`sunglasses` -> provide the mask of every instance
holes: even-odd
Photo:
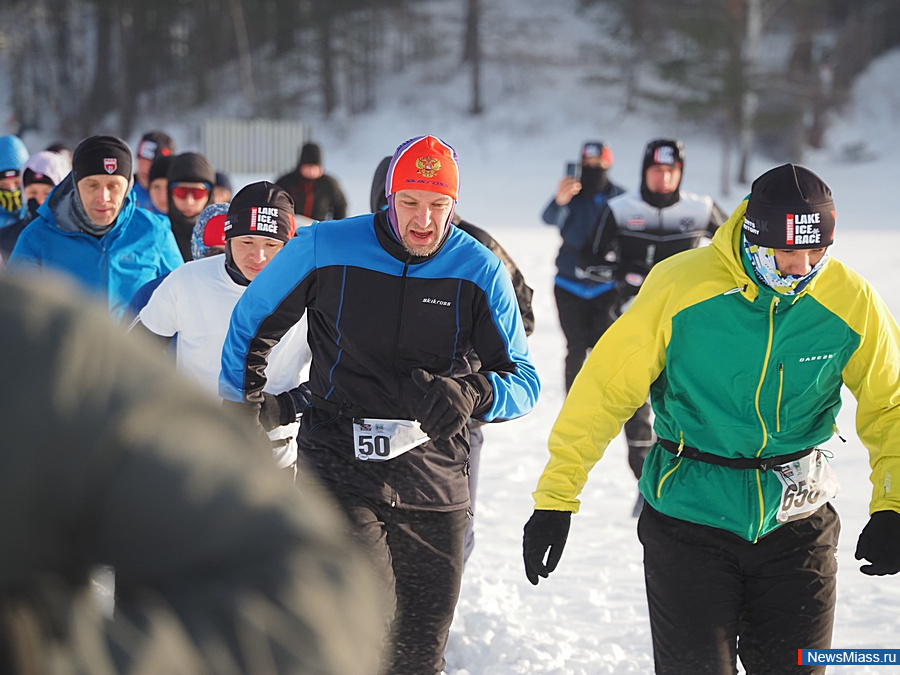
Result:
[[[172,193],[174,197],[181,199],[187,199],[190,195],[194,200],[199,201],[207,198],[209,194],[209,188],[205,187],[188,187],[179,185],[172,188]]]

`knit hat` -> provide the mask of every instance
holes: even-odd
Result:
[[[594,157],[599,157],[608,167],[612,166],[614,158],[611,148],[604,142],[600,141],[586,141],[582,147],[582,159]]]
[[[205,155],[193,152],[185,152],[174,157],[168,167],[167,176],[170,187],[179,182],[193,182],[206,183],[211,189],[215,182],[215,171]]]
[[[320,146],[315,143],[310,142],[303,145],[301,151],[298,165],[322,165],[322,154]]]
[[[88,176],[95,175],[119,175],[130,181],[132,177],[132,156],[130,148],[125,141],[115,136],[103,135],[98,135],[83,139],[75,148],[72,159],[72,168],[73,178],[76,183]]]
[[[219,253],[215,248],[224,248],[225,242],[224,224],[226,220],[229,207],[229,203],[218,203],[207,205],[199,215],[192,233],[191,245],[192,259],[197,260]]]
[[[151,183],[156,180],[162,178],[167,178],[172,161],[176,158],[170,155],[163,155],[154,160],[148,173],[148,182]]]
[[[215,172],[215,187],[221,187],[227,189],[230,193],[232,190],[232,185],[229,177],[226,173],[222,172]]]
[[[784,164],[761,175],[753,182],[743,223],[743,231],[748,241],[762,247],[777,249],[806,249],[828,247],[834,242],[835,210],[831,190],[816,174],[801,166],[790,164]]]
[[[386,178],[385,191],[386,197],[402,190],[424,190],[444,194],[456,201],[458,197],[459,175],[458,159],[455,150],[448,144],[436,137],[431,135],[416,137],[408,140],[399,146],[393,155]]]
[[[680,140],[670,139],[655,139],[648,142],[645,148],[642,166],[642,176],[650,166],[659,165],[676,165],[683,170],[685,156],[683,144]]]
[[[16,177],[20,175],[25,162],[28,158],[29,154],[24,142],[17,136],[11,134],[0,136],[0,178]]]
[[[30,156],[24,165],[22,177],[23,187],[36,183],[41,183],[53,186],[58,185],[71,169],[68,159],[64,156],[54,152],[45,150]]]
[[[155,160],[161,156],[169,156],[174,155],[176,148],[175,142],[169,135],[162,131],[157,130],[146,133],[141,139],[138,146],[138,157],[144,159]]]
[[[248,184],[235,194],[228,208],[224,229],[226,241],[243,236],[264,236],[286,242],[293,237],[296,229],[293,198],[285,190],[266,181]]]

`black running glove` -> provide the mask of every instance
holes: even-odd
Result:
[[[532,585],[537,585],[540,577],[547,578],[549,574],[555,570],[560,560],[568,535],[572,513],[568,511],[535,510],[524,528],[523,545],[523,553],[526,576]],[[545,553],[548,557],[544,564]]]
[[[871,564],[860,566],[860,571],[868,575],[892,575],[900,572],[900,513],[890,510],[874,512],[860,534],[855,554],[857,560],[868,560]]]
[[[447,377],[434,375],[420,368],[416,368],[411,373],[413,382],[424,392],[424,396],[416,408],[415,419],[419,421],[422,430],[432,439],[447,440],[460,433],[473,412],[482,402],[483,394],[468,378],[480,378],[486,382],[482,375],[474,374],[459,377]]]
[[[289,391],[275,395],[263,392],[263,401],[259,410],[259,421],[264,430],[268,432],[278,427],[295,422],[297,417],[294,400]]]

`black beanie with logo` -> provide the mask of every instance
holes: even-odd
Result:
[[[263,236],[286,242],[293,238],[296,228],[294,213],[294,203],[289,193],[280,187],[266,181],[249,184],[235,194],[229,206],[224,228],[226,242],[231,239],[243,236]]]
[[[76,183],[88,176],[95,175],[120,175],[131,181],[132,175],[132,156],[130,148],[125,141],[115,136],[103,135],[98,135],[83,139],[76,147],[72,155],[72,170],[73,178]]]
[[[816,174],[802,166],[786,164],[770,170],[760,176],[753,182],[743,223],[743,231],[748,241],[763,247],[780,250],[824,248],[833,244],[836,218],[831,190]]]

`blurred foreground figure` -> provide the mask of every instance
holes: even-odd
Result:
[[[113,325],[102,309],[49,278],[4,276],[0,281],[0,346],[17,357],[5,360],[2,398],[3,451],[0,465],[0,673],[328,673],[338,675],[373,672],[378,654],[377,603],[368,569],[345,534],[346,528],[327,497],[301,473],[298,489],[265,459],[270,450],[238,419],[228,418],[216,401],[177,375],[165,360]],[[100,564],[116,569],[116,609],[114,621],[103,619],[90,591],[89,572]]]

